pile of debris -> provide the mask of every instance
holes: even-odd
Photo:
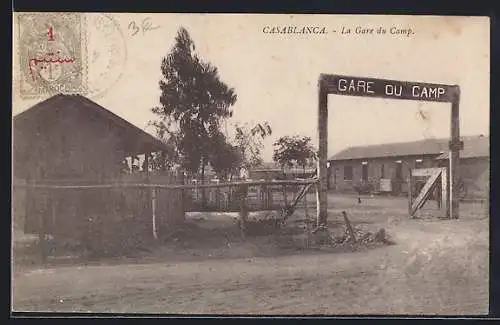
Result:
[[[343,233],[335,238],[334,242],[338,245],[353,244],[360,244],[366,246],[380,244],[390,245],[394,243],[388,236],[384,228],[379,229],[378,231],[374,233],[369,231],[365,231],[351,225],[346,212],[342,210],[342,214],[344,218],[345,224]]]
[[[389,245],[394,244],[388,237],[384,228],[379,229],[377,232],[364,231],[358,228],[354,227],[352,228],[353,234],[347,229],[349,228],[345,226],[343,234],[335,237],[334,242],[338,245],[344,245],[350,243],[354,243],[366,245],[380,244],[384,244]]]

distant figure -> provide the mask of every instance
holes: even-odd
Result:
[[[360,197],[358,197],[358,204],[361,204],[362,202]]]

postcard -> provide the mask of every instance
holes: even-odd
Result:
[[[14,12],[13,21],[12,312],[140,313],[170,315],[486,315],[489,307],[489,132],[490,24],[489,17],[373,15]]]

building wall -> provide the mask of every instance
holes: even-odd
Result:
[[[372,184],[375,191],[379,190],[380,178],[389,178],[393,180],[393,189],[402,194],[406,194],[408,190],[408,179],[410,169],[418,168],[439,167],[448,167],[448,160],[436,161],[432,155],[428,157],[402,157],[344,161],[330,161],[329,176],[329,189],[335,190],[341,192],[354,192],[354,186],[362,183],[362,161],[368,162],[368,182]],[[489,168],[490,170],[489,158],[470,158],[468,159],[462,159],[460,165],[460,172],[467,188],[467,198],[488,198],[489,192]],[[344,180],[344,166],[352,166],[353,170],[353,175],[352,180]],[[398,160],[401,160],[402,168],[402,179],[399,183],[396,179],[396,168]],[[422,159],[422,163],[418,165],[416,159]],[[335,183],[334,171],[337,170],[336,182]],[[385,175],[382,175],[382,164],[384,168]],[[401,184],[398,190],[398,184]]]
[[[490,164],[489,157],[482,157],[480,158],[475,158],[461,159],[459,168],[461,176],[467,188],[467,198],[474,199],[489,199],[490,181]],[[441,167],[448,167],[448,160],[441,160],[435,164]]]
[[[329,188],[341,192],[354,192],[354,186],[363,183],[362,176],[362,162],[367,162],[368,174],[368,181],[373,187],[375,191],[379,190],[381,178],[393,180],[393,188],[402,192],[407,193],[407,179],[409,175],[409,170],[413,168],[417,168],[417,159],[423,160],[418,167],[422,168],[434,166],[434,155],[432,156],[375,158],[359,160],[330,161],[329,174]],[[344,166],[352,166],[353,172],[352,180],[344,179]],[[401,181],[398,182],[396,178],[397,174],[397,161],[401,161]],[[382,166],[384,166],[384,175],[382,175]],[[337,175],[335,179],[335,169]]]

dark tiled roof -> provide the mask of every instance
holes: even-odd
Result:
[[[14,126],[22,128],[26,127],[28,128],[32,126],[34,121],[41,119],[52,119],[57,120],[57,110],[62,109],[74,110],[80,108],[82,112],[86,112],[87,115],[96,114],[110,125],[112,125],[125,131],[127,135],[128,139],[133,139],[133,141],[128,140],[129,146],[126,150],[132,152],[141,153],[135,151],[142,150],[149,150],[153,151],[166,150],[172,150],[170,148],[154,137],[143,130],[87,98],[80,95],[70,95],[58,94],[47,99],[22,112],[14,117]]]
[[[430,155],[445,155],[448,150],[448,145],[449,139],[427,139],[418,141],[383,144],[363,146],[350,147],[332,156],[329,160],[341,160],[362,159],[388,157],[407,156]],[[486,153],[487,157],[489,154],[489,137],[477,136],[465,136],[461,138],[464,142],[464,151],[460,153],[462,157],[475,156]],[[481,150],[472,150],[471,148],[481,147]]]

